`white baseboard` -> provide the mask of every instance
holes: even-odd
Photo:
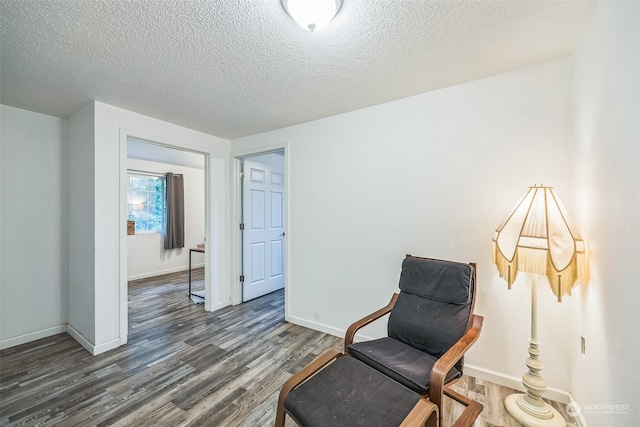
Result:
[[[320,323],[316,322],[309,321],[305,319],[295,316],[289,315],[285,320],[288,322],[292,323],[315,330],[334,336],[339,337],[344,337],[345,333],[343,330]]]
[[[470,376],[523,392],[526,392],[521,379],[501,373],[473,365],[464,364],[464,374]],[[548,388],[542,397],[565,404],[575,401],[571,393],[567,391],[555,388]],[[578,427],[588,427],[585,419],[582,413],[579,413],[576,419]]]
[[[473,365],[464,363],[464,374],[487,381],[523,392],[525,391],[521,378],[517,378],[509,375]],[[567,391],[555,388],[548,388],[542,397],[566,404],[570,402],[570,393]]]
[[[206,299],[205,302],[205,310],[209,312],[213,312],[217,310],[221,309],[230,305],[231,305],[231,299],[219,302],[208,309],[207,310]]]
[[[177,272],[188,271],[188,267],[182,266],[174,268],[160,271],[150,272],[130,276],[126,279],[129,281],[141,279],[158,276],[166,274],[175,273]],[[200,263],[198,264],[192,264],[192,269],[204,267],[204,263]]]
[[[93,355],[99,354],[115,348],[120,345],[120,338],[96,346],[70,325],[65,324],[27,334],[12,338],[0,341],[0,349],[4,349],[27,343],[33,341],[66,332],[73,338],[83,347]]]
[[[0,341],[0,350],[31,342],[40,339],[62,333],[67,333],[79,343],[84,348],[94,356],[116,348],[121,345],[121,339],[119,338],[97,345],[95,345],[70,325],[65,324],[23,335]]]
[[[83,347],[93,355],[95,355],[94,351],[96,346],[92,343],[79,332],[70,325],[66,325],[66,330],[69,335],[73,338]]]
[[[584,415],[582,411],[580,411],[577,416],[578,417],[574,417],[577,421],[577,426],[580,427],[588,427],[587,423],[584,417]],[[572,394],[570,392],[569,394],[569,403],[572,403],[577,404]]]
[[[288,316],[284,319],[288,322],[312,329],[334,336],[341,338],[345,337],[346,330],[344,330],[323,324],[322,323],[314,322],[295,316]],[[354,342],[376,339],[380,337],[373,337],[357,333],[354,338]]]
[[[34,332],[3,340],[0,341],[0,349],[4,349],[27,343],[32,341],[51,336],[61,333],[67,332],[67,324],[61,325]]]
[[[93,354],[94,356],[108,351],[116,348],[120,346],[120,338],[116,338],[116,339],[111,340],[101,344],[94,346],[94,350]]]
[[[295,316],[288,316],[284,319],[288,322],[292,323],[312,329],[337,337],[344,338],[347,330],[344,330],[323,324],[322,323],[314,322]],[[367,335],[365,335],[357,332],[354,338],[354,342],[373,340],[381,337],[374,337]]]
[[[98,345],[93,344],[85,337],[79,332],[71,326],[67,324],[67,332],[83,347],[93,355],[95,356],[118,347],[121,345],[121,339],[119,338],[114,339]]]

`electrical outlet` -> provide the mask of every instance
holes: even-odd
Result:
[[[581,354],[584,358],[585,354],[586,348],[586,343],[585,338],[581,336]]]

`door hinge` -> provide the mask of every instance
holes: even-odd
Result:
[[[239,173],[239,177],[242,179],[244,179],[245,175],[245,173],[246,172],[242,171]]]
[[[244,275],[240,275],[240,282],[244,282],[245,278]]]
[[[240,223],[239,225],[239,229],[242,230],[246,229],[245,228],[245,227],[244,223]]]

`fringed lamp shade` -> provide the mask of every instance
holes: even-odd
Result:
[[[509,290],[519,271],[547,276],[551,289],[560,302],[563,295],[569,295],[577,280],[585,278],[586,274],[584,241],[571,222],[563,206],[552,187],[534,186],[525,194],[505,220],[498,226],[493,237],[493,260],[501,277],[507,281]]]

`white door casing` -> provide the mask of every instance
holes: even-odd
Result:
[[[244,159],[243,196],[243,219],[244,223],[243,238],[243,273],[244,277],[242,297],[243,302],[256,298],[284,287],[284,194],[284,169],[275,166]]]

